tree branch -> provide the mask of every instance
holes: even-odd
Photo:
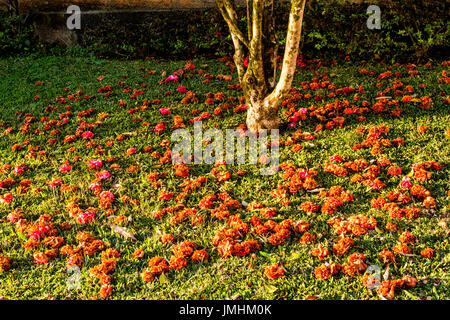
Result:
[[[249,47],[249,43],[245,36],[239,28],[237,23],[236,12],[234,8],[234,6],[231,0],[216,0],[217,5],[220,11],[230,30],[231,34],[233,34],[247,47]]]
[[[278,41],[277,34],[275,29],[274,6],[274,0],[265,0],[265,4],[263,20],[263,56],[264,72],[265,76],[266,84],[269,90],[272,91],[275,86],[277,58],[278,48]]]
[[[219,8],[222,14],[230,29],[231,38],[234,46],[235,52],[233,59],[238,73],[239,81],[242,82],[245,73],[244,64],[244,50],[242,46],[242,42],[238,35],[234,32],[228,21],[234,21],[237,27],[237,19],[233,4],[228,1],[230,0],[216,0]],[[248,48],[248,42],[247,45]]]
[[[252,22],[251,17],[252,0],[247,0],[247,25],[248,39],[251,39],[252,37],[251,20]]]
[[[249,69],[254,73],[256,72],[255,76],[257,80],[264,80],[264,75],[262,53],[262,24],[263,20],[264,0],[253,0],[252,23],[252,36],[249,49],[250,50]]]

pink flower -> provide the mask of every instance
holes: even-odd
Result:
[[[92,191],[96,191],[101,190],[102,187],[100,183],[96,182],[94,182],[90,184],[89,189]]]
[[[102,160],[100,159],[89,159],[88,161],[88,165],[89,169],[98,169],[102,167]]]
[[[23,174],[24,172],[24,168],[20,166],[16,167],[14,169],[14,174],[18,175],[19,176]]]
[[[87,212],[80,213],[77,217],[77,222],[80,223],[84,224],[87,223],[94,221],[95,217],[95,212],[85,211]]]
[[[162,108],[161,107],[160,112],[162,115],[167,115],[171,113],[170,109],[166,108]]]
[[[338,154],[334,154],[334,155],[330,157],[330,161],[335,162],[342,162],[343,160],[343,158]]]
[[[295,113],[294,115],[289,118],[289,121],[292,122],[296,122],[300,121],[300,117],[299,115]]]
[[[38,232],[40,232],[42,234],[46,234],[50,229],[50,227],[46,225],[42,225],[38,227]]]
[[[98,196],[101,198],[114,200],[115,196],[114,198],[114,194],[108,191],[104,191]]]
[[[83,131],[82,137],[85,139],[89,139],[93,138],[94,134],[90,131],[85,131],[84,133]]]
[[[308,112],[308,108],[301,108],[297,111],[301,113],[299,114],[306,115]]]
[[[302,179],[306,179],[307,176],[308,178],[308,171],[304,169],[301,169],[297,171],[297,173]]]
[[[179,77],[176,75],[171,75],[167,77],[164,81],[166,83],[167,83],[171,81],[178,81]]]
[[[60,172],[65,173],[69,172],[72,168],[70,165],[64,164],[59,168],[59,170]]]
[[[46,233],[50,230],[49,226],[43,225],[45,226],[39,226],[37,231],[30,232],[28,233],[28,237],[32,238],[32,239],[37,241],[44,237]]]
[[[401,188],[408,189],[412,187],[411,178],[407,176],[404,176],[400,184],[399,185]]]
[[[184,86],[179,86],[177,89],[178,92],[181,93],[186,93],[187,91],[186,87]]]
[[[96,177],[102,180],[104,180],[110,178],[111,175],[110,174],[108,171],[104,170],[105,171],[101,171],[96,173]]]

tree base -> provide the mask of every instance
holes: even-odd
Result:
[[[278,129],[279,125],[278,114],[277,109],[270,108],[267,101],[259,103],[249,106],[247,113],[247,117],[246,124],[249,131],[256,133],[264,129],[269,130],[274,129]]]

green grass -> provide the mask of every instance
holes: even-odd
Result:
[[[211,210],[198,211],[206,216],[203,226],[191,226],[190,219],[175,226],[170,223],[171,213],[158,221],[151,213],[156,209],[175,205],[184,178],[176,176],[171,164],[160,165],[158,159],[143,151],[147,145],[163,154],[167,148],[160,145],[161,141],[170,138],[173,115],[181,115],[189,129],[192,108],[211,113],[212,118],[203,122],[203,128],[234,128],[245,121],[245,113],[233,113],[239,102],[232,102],[233,107],[217,116],[212,111],[223,104],[205,105],[206,93],[224,92],[226,98],[242,96],[242,91],[229,90],[226,85],[236,83],[236,77],[225,64],[217,61],[193,61],[196,67],[212,75],[234,75],[231,82],[213,79],[208,83],[202,83],[206,78],[194,71],[178,83],[158,84],[158,82],[185,65],[186,61],[113,61],[71,56],[49,57],[31,57],[0,59],[0,122],[2,131],[12,126],[13,133],[0,135],[0,165],[9,164],[13,167],[0,174],[0,181],[12,176],[16,180],[29,179],[32,183],[29,192],[18,193],[18,183],[8,190],[0,188],[0,195],[11,193],[14,199],[9,205],[0,205],[0,256],[11,258],[11,268],[0,273],[0,295],[12,299],[86,299],[98,296],[100,285],[97,279],[90,276],[89,270],[101,262],[100,251],[90,257],[85,255],[81,270],[81,290],[67,290],[67,257],[61,254],[46,264],[38,265],[33,261],[33,253],[47,249],[43,243],[28,252],[23,245],[28,239],[27,232],[21,233],[6,217],[14,208],[21,208],[27,221],[32,225],[42,214],[50,214],[66,244],[77,245],[77,231],[86,231],[120,252],[115,271],[111,273],[112,299],[303,299],[311,295],[324,299],[379,299],[376,290],[368,290],[361,281],[362,275],[350,276],[340,274],[325,280],[315,279],[314,270],[324,262],[310,254],[310,250],[320,244],[329,248],[331,253],[324,261],[346,262],[349,254],[359,251],[366,256],[366,264],[383,266],[378,257],[380,251],[395,246],[402,231],[411,231],[417,240],[410,246],[413,256],[396,255],[396,263],[389,266],[389,281],[409,274],[419,280],[416,287],[396,290],[395,299],[449,299],[449,246],[448,242],[449,152],[450,106],[443,101],[450,93],[448,84],[439,81],[445,68],[440,64],[417,67],[418,75],[410,78],[406,67],[379,64],[362,66],[348,62],[318,67],[314,62],[298,73],[294,83],[296,87],[326,72],[336,87],[364,88],[360,102],[352,101],[355,92],[320,101],[301,99],[295,107],[323,106],[337,99],[359,106],[366,99],[370,108],[376,101],[377,93],[397,80],[413,87],[416,97],[430,96],[433,101],[432,109],[422,110],[416,102],[398,104],[403,110],[401,117],[391,117],[388,113],[366,113],[367,121],[360,123],[355,115],[347,116],[343,128],[314,132],[318,119],[305,119],[295,128],[288,128],[286,116],[282,116],[281,140],[286,141],[299,128],[316,136],[312,141],[298,141],[304,148],[294,154],[290,146],[282,146],[280,162],[292,163],[299,168],[316,168],[319,187],[327,189],[339,184],[354,195],[354,201],[340,207],[333,215],[345,218],[359,214],[376,218],[378,227],[359,237],[349,234],[356,242],[347,255],[336,256],[332,253],[333,243],[339,236],[326,222],[331,216],[321,213],[307,214],[298,207],[303,201],[324,202],[317,194],[302,190],[289,196],[290,206],[284,206],[270,192],[283,182],[282,171],[271,177],[259,176],[257,165],[227,166],[231,174],[245,168],[248,172],[244,177],[234,176],[222,183],[210,174],[211,165],[191,165],[189,179],[202,175],[208,176],[207,183],[187,196],[186,207],[198,208],[198,203],[204,195],[225,191],[241,202],[259,201],[265,206],[278,208],[278,214],[271,219],[279,222],[285,219],[305,220],[310,223],[310,232],[316,236],[316,244],[299,244],[299,235],[295,231],[283,245],[273,246],[262,236],[246,235],[259,241],[262,249],[251,256],[222,258],[211,241],[217,230],[229,225],[209,215]],[[369,162],[380,157],[370,153],[370,149],[352,150],[352,146],[366,138],[354,130],[359,127],[367,128],[385,124],[391,130],[381,138],[404,138],[405,146],[382,149],[387,158],[402,168],[401,177],[388,177],[386,168],[382,168],[379,177],[387,187],[377,190],[350,181],[351,176],[339,177],[322,170],[331,155],[338,153],[347,161],[364,158]],[[413,164],[435,160],[444,167],[440,171],[432,170],[432,178],[425,182],[413,182],[425,186],[436,200],[436,209],[426,210],[414,196],[410,204],[422,209],[417,219],[391,218],[386,211],[371,208],[370,200],[397,188],[402,176],[410,172]],[[181,270],[170,270],[165,276],[147,284],[142,281],[140,274],[151,257],[158,255],[170,259],[172,246],[160,243],[159,238],[164,233],[174,234],[176,244],[189,239],[209,253],[211,260],[201,264],[190,263]],[[111,178],[102,183],[104,190],[113,191],[115,214],[132,218],[125,226],[136,236],[136,243],[112,231],[108,225],[105,210],[99,208],[98,199],[88,188],[96,173],[87,169],[86,159],[115,157],[121,169],[112,171],[104,160],[104,169],[111,172]],[[78,126],[77,113],[92,107],[95,111],[83,121],[94,123],[99,113],[110,113],[102,124],[90,130],[95,134],[92,140],[105,151],[103,155],[95,155],[96,147],[86,148],[86,141],[80,138],[69,144],[64,143],[64,136],[74,134]],[[80,208],[97,207],[98,211],[94,223],[80,224],[68,213],[67,204],[72,197],[78,197]],[[40,120],[44,116],[57,120],[68,104],[74,108],[67,124],[57,128],[61,134],[52,136]],[[285,269],[285,277],[271,280],[264,275],[264,267],[274,263],[282,264]],[[59,104],[57,97],[75,94],[78,89],[95,98]],[[378,74],[386,71],[401,72],[401,76],[381,80],[359,73],[363,67]],[[61,178],[64,184],[76,187],[73,192],[63,193],[57,187],[54,191],[45,183],[55,177]],[[180,104],[185,95],[176,91],[179,84],[195,92],[199,103]],[[167,174],[160,187],[153,187],[146,176],[154,171]],[[142,106],[142,101],[160,99],[162,104],[150,104],[147,110],[130,114],[128,109]],[[18,131],[28,112],[35,118],[27,134]],[[43,157],[28,157],[28,146],[38,146],[47,152]],[[168,121],[167,129],[159,136],[151,130],[159,121]],[[11,169],[24,163],[29,167],[21,177],[15,176]],[[108,98],[96,91],[104,85],[113,85],[112,95]],[[329,95],[330,89],[302,89],[301,93]],[[175,192],[171,201],[158,200],[160,190]],[[428,246],[436,251],[432,258],[423,258],[419,252]],[[239,214],[247,224],[253,213],[240,209],[231,214]],[[57,170],[67,159],[73,168],[68,174]],[[131,258],[137,247],[146,251],[143,259]],[[388,232],[385,226],[388,221],[397,224],[399,232]],[[140,201],[137,205],[123,203],[123,194]],[[129,98],[134,89],[142,89],[143,94],[134,99]],[[12,152],[11,147],[16,143],[25,145],[20,152]],[[160,107],[170,108],[172,115],[161,116]],[[73,227],[65,232],[58,227],[63,221]],[[129,173],[125,170],[131,165],[139,166],[139,172]],[[428,131],[419,135],[416,127],[426,125]],[[131,156],[125,151],[134,146],[139,152]],[[49,105],[58,108],[53,113],[44,109]],[[116,136],[123,133],[126,139],[117,142]],[[121,100],[127,102],[127,107],[118,107]],[[47,144],[50,138],[57,139],[54,145]],[[142,126],[143,121],[150,122],[150,127]],[[391,91],[386,95],[398,100]],[[38,127],[44,134],[34,134]],[[143,77],[151,69],[153,74]],[[385,83],[380,89],[377,82]]]

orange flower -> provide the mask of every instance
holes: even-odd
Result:
[[[331,272],[331,268],[327,265],[323,264],[315,269],[314,272],[316,279],[322,280],[326,280],[327,279],[332,275]]]
[[[426,248],[422,250],[421,251],[420,255],[426,258],[431,258],[434,254],[434,252],[435,250],[431,248]]]
[[[319,246],[315,248],[312,249],[311,252],[312,255],[319,258],[319,259],[323,259],[327,257],[329,253],[329,252],[328,248],[324,247],[322,247],[319,243]]]
[[[307,213],[313,213],[318,211],[320,207],[320,206],[313,203],[309,201],[307,201],[302,203],[301,202],[300,209],[301,209]]]
[[[142,280],[147,283],[153,281],[155,277],[155,274],[153,272],[149,272],[149,271],[144,269],[141,274]]]
[[[389,223],[386,224],[386,229],[392,232],[397,232],[397,225],[394,224],[389,222]]]
[[[417,132],[420,134],[423,134],[427,132],[428,130],[427,126],[420,126],[417,128]]]
[[[277,278],[284,277],[284,269],[277,264],[276,263],[269,266],[265,267],[264,272],[267,277],[271,279],[275,279]]]
[[[132,255],[133,258],[141,258],[145,255],[145,251],[139,248],[138,247]]]
[[[295,153],[303,149],[303,146],[300,144],[294,144],[291,149],[291,152]]]
[[[209,260],[209,256],[207,252],[204,250],[195,250],[192,255],[191,258],[192,261],[197,262],[205,262]]]
[[[379,257],[380,259],[384,264],[395,263],[395,257],[392,251],[391,251],[387,249],[382,249],[384,250],[380,252]]]
[[[401,168],[398,166],[392,166],[390,167],[389,167],[387,172],[388,174],[393,176],[400,175],[402,172]]]
[[[403,244],[398,244],[392,248],[394,253],[399,254],[411,254],[412,251],[411,250],[407,245]]]
[[[118,258],[120,257],[120,253],[115,249],[113,248],[109,248],[101,252],[102,258],[102,260],[105,260],[109,258]]]
[[[219,181],[226,181],[230,179],[231,177],[231,173],[228,171],[223,171],[219,172],[216,176],[217,177]]]
[[[365,258],[364,254],[358,253],[360,252],[356,252],[348,256],[348,260],[349,264],[357,267],[359,273],[367,269],[367,265],[365,263]]]
[[[266,218],[270,218],[276,215],[277,211],[277,209],[273,207],[269,207],[271,208],[262,208],[260,212],[262,216]]]
[[[100,289],[100,296],[104,299],[108,298],[111,294],[112,293],[112,289],[110,285],[108,284],[103,284]]]
[[[183,268],[187,265],[187,260],[183,257],[172,256],[172,257],[169,262],[170,267],[176,270],[179,270]]]
[[[300,239],[300,243],[305,244],[311,244],[315,242],[315,236],[307,232],[305,233],[304,233]]]
[[[83,260],[83,258],[81,254],[72,254],[67,258],[66,267],[69,268],[73,266],[76,266],[81,267]]]
[[[37,252],[33,254],[34,261],[39,264],[45,264],[49,262],[49,258],[45,253],[41,252]]]
[[[177,164],[175,165],[174,166],[175,172],[174,174],[181,177],[187,177],[189,174],[189,167],[185,164]]]
[[[411,232],[405,231],[400,235],[399,239],[402,243],[409,244],[413,244],[415,242],[415,238],[413,234]]]
[[[6,257],[0,255],[0,272],[2,272],[6,271],[10,269],[10,262],[11,262],[10,258]]]
[[[333,250],[334,254],[338,255],[338,256],[346,254],[348,251],[355,243],[353,239],[348,237],[343,237],[345,238],[340,238],[338,242],[334,245]]]
[[[423,206],[424,206],[428,209],[432,208],[436,208],[436,202],[434,198],[429,196],[427,196],[423,202]]]

